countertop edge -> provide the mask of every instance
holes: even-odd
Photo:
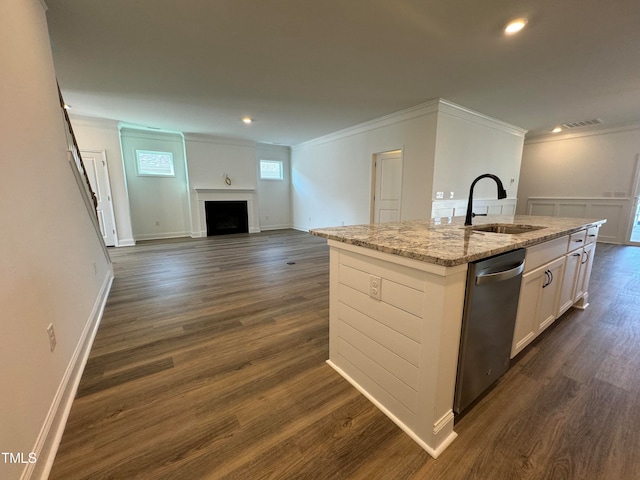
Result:
[[[502,239],[509,237],[511,244],[499,246],[456,258],[445,258],[441,256],[427,255],[408,249],[400,247],[396,248],[359,239],[347,238],[338,234],[327,233],[325,229],[310,229],[309,234],[339,242],[370,249],[381,252],[400,256],[446,267],[452,267],[472,262],[517,249],[530,247],[583,230],[606,223],[606,219],[602,220],[589,220],[579,225],[565,228],[548,233],[543,233],[533,238],[518,238],[520,235],[498,234],[483,232],[477,234],[490,236],[497,235]],[[439,228],[435,225],[434,230]]]

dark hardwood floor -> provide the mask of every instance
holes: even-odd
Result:
[[[324,362],[328,355],[328,249],[325,241],[302,232],[282,231],[257,234],[150,242],[111,251],[116,277],[66,428],[50,477],[54,480],[97,479],[488,479],[605,479],[628,480],[640,478],[640,248],[598,244],[591,284],[590,306],[586,311],[571,310],[517,358],[512,368],[484,398],[456,424],[457,440],[435,461]]]

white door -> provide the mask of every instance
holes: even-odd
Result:
[[[97,215],[103,239],[106,246],[115,246],[117,237],[116,232],[115,219],[105,152],[103,151],[81,151],[80,155],[92,189],[97,199]]]
[[[373,223],[379,223],[391,222],[400,220],[400,210],[402,183],[402,150],[386,152],[376,154],[374,160],[375,180],[374,198],[373,200],[374,206]]]

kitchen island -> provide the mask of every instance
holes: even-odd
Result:
[[[516,329],[523,338],[514,339],[514,355],[526,346],[544,327],[537,328],[537,322],[547,327],[551,321],[538,322],[537,309],[546,314],[546,303],[552,304],[553,319],[560,315],[558,307],[561,294],[570,296],[569,305],[586,306],[588,278],[598,228],[606,220],[523,216],[490,216],[474,219],[474,227],[464,227],[462,218],[427,220],[315,229],[310,233],[327,238],[330,248],[330,325],[329,364],[368,398],[430,454],[436,458],[455,438],[453,404],[468,263],[521,248],[527,248],[528,277],[535,280],[539,269],[547,279],[547,265],[554,264],[558,285],[550,300],[524,298],[521,290],[520,301],[527,306],[519,311]],[[525,225],[524,233],[506,234],[477,231],[472,228],[498,224]],[[587,241],[591,246],[581,274],[579,270],[563,278],[570,256],[579,251],[583,260]],[[537,295],[536,283],[532,281],[529,296]]]

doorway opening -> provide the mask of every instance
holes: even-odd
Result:
[[[640,245],[640,153],[636,160],[636,166],[632,193],[631,216],[631,224],[629,230],[629,243],[636,245]]]
[[[633,223],[631,231],[630,243],[636,243],[640,244],[640,199],[637,195],[634,199],[635,215],[634,213]]]

